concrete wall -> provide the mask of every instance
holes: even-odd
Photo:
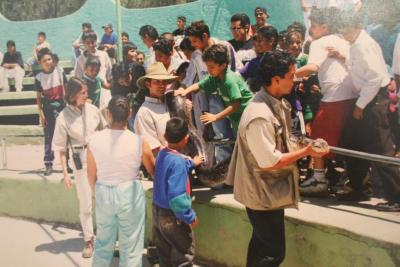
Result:
[[[237,12],[246,12],[254,23],[253,11],[255,7],[259,5],[266,7],[271,15],[270,22],[281,30],[285,28],[294,20],[302,21],[301,9],[297,0],[214,0],[199,0],[191,3],[165,7],[141,9],[130,9],[122,8],[122,28],[130,34],[133,40],[142,50],[146,51],[137,34],[141,25],[152,24],[158,29],[160,33],[174,30],[176,26],[176,16],[185,15],[189,21],[204,19],[209,25],[214,36],[223,39],[231,39],[229,23],[231,15]],[[91,22],[98,33],[103,34],[101,26],[107,23],[115,24],[115,6],[113,0],[88,0],[81,8],[73,14],[58,18],[25,22],[13,22],[8,20],[0,14],[0,31],[2,35],[0,42],[0,51],[5,51],[5,42],[10,39],[16,40],[17,47],[23,54],[24,60],[31,56],[32,46],[36,40],[36,34],[40,31],[45,31],[54,50],[63,59],[69,59],[72,53],[71,43],[79,36],[81,29],[81,23],[87,21]]]
[[[389,242],[380,241],[352,233],[342,229],[307,222],[286,216],[286,224],[287,256],[283,266],[288,267],[332,267],[364,267],[368,266],[387,267],[400,266],[400,246]],[[196,199],[194,207],[200,219],[200,225],[195,229],[197,259],[206,261],[210,267],[227,266],[237,267],[245,265],[247,245],[252,231],[243,207],[227,200],[233,198],[228,194],[223,196],[225,200],[216,201],[212,193],[200,190],[195,192]],[[22,180],[0,178],[0,215],[23,217],[31,219],[78,225],[78,204],[74,190],[66,191],[61,181],[32,180],[28,179]],[[147,193],[147,199],[148,211],[151,211],[151,183],[144,182]],[[146,241],[151,235],[151,212],[148,212],[146,234]]]

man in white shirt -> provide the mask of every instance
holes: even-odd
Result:
[[[362,28],[362,17],[352,12],[343,12],[342,17],[343,24],[340,30],[344,37],[351,45],[349,63],[351,67],[351,76],[356,87],[359,96],[357,100],[350,120],[343,137],[343,142],[345,147],[350,149],[388,156],[395,156],[395,142],[394,135],[389,123],[388,114],[389,101],[387,88],[390,82],[390,77],[388,73],[381,48]],[[383,191],[388,202],[376,205],[378,210],[387,211],[400,211],[400,171],[398,167],[376,162],[367,162],[363,160],[349,158],[347,161],[347,172],[349,176],[352,191],[341,195],[342,199],[355,200],[359,200],[363,195],[363,181],[371,165],[377,175],[382,182]]]
[[[345,124],[347,116],[352,111],[357,95],[345,62],[349,57],[350,46],[347,42],[332,32],[333,27],[332,23],[336,23],[335,15],[338,13],[336,8],[326,8],[319,10],[313,10],[310,17],[311,23],[311,34],[314,40],[311,44],[309,57],[306,65],[296,71],[297,77],[306,77],[317,72],[320,84],[322,97],[320,106],[312,125],[311,139],[322,138],[327,141],[330,146],[338,146],[341,134]],[[325,176],[325,159],[321,158],[314,158],[314,176],[302,183],[300,189],[303,195],[327,194],[328,182]],[[330,154],[325,158],[334,159],[334,154]],[[338,53],[341,57],[333,57]]]
[[[153,47],[154,42],[159,38],[158,32],[157,31],[153,26],[149,25],[145,25],[140,28],[139,33],[140,36],[143,42],[149,50],[148,56],[147,54],[146,57],[144,65],[145,68],[149,67],[150,65],[156,62],[155,57],[155,53]]]

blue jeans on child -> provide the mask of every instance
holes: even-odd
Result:
[[[130,182],[125,182],[116,186],[109,186],[96,183],[96,214],[97,234],[93,262],[92,266],[96,267],[109,266],[113,256],[115,243],[118,234],[120,250],[120,257],[119,266],[135,267],[142,266],[142,255],[144,247],[145,213],[145,198],[143,189],[141,183],[137,180]]]
[[[52,149],[52,141],[54,133],[56,120],[57,117],[64,107],[64,103],[62,100],[58,101],[54,101],[48,100],[43,99],[43,112],[46,120],[46,124],[44,128],[45,147],[45,151],[44,162],[46,166],[52,166],[54,158],[54,152]]]

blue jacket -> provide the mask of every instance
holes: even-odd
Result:
[[[177,152],[168,148],[164,148],[159,153],[156,160],[153,190],[153,203],[159,207],[173,211],[177,218],[187,224],[191,224],[197,216],[191,206],[190,185],[188,174],[191,169],[195,167],[192,160],[184,158],[184,156]]]

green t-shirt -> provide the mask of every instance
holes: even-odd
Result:
[[[246,82],[238,75],[231,71],[232,70],[227,69],[224,80],[207,75],[204,79],[199,82],[200,89],[204,91],[208,94],[216,93],[222,98],[225,108],[235,102],[240,100],[240,108],[232,114],[229,117],[233,128],[236,130],[238,129],[240,118],[245,108],[250,100],[253,96],[252,92],[248,88]]]
[[[92,100],[92,104],[99,108],[100,104],[100,97],[103,80],[98,76],[93,80],[85,75],[83,76],[85,82],[86,82],[88,89],[88,98]]]
[[[300,53],[296,60],[297,66],[297,68],[300,68],[306,65],[307,65],[308,59],[308,55],[303,53]]]

